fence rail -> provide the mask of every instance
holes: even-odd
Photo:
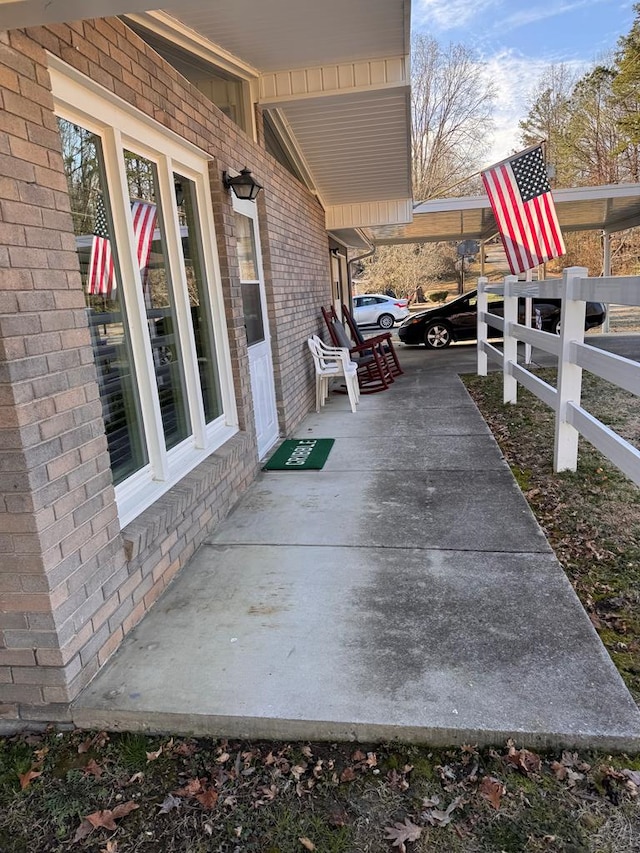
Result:
[[[583,436],[636,484],[640,486],[640,450],[581,407],[582,375],[584,370],[640,397],[640,363],[584,343],[586,301],[599,301],[607,304],[640,305],[640,277],[588,277],[586,268],[572,267],[564,271],[563,278],[536,282],[519,282],[516,276],[506,276],[502,284],[491,284],[482,276],[478,281],[477,373],[487,376],[489,361],[500,364],[503,372],[503,399],[505,403],[516,404],[518,384],[525,387],[555,412],[554,471],[577,470],[578,436]],[[555,335],[519,322],[518,303],[521,298],[553,298],[562,300],[560,335]],[[555,356],[558,361],[557,384],[555,388],[541,379],[517,361],[517,346],[519,341]],[[488,296],[492,294],[503,295],[503,315],[491,314]],[[503,334],[503,350],[488,341],[488,325],[498,328]]]

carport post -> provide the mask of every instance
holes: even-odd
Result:
[[[611,276],[611,232],[605,229],[603,232],[603,277],[607,278]],[[607,334],[610,330],[610,320],[609,303],[606,306],[606,315],[602,331]]]
[[[511,326],[518,323],[518,295],[512,295],[512,291],[518,282],[518,277],[514,275],[507,275],[504,280],[504,324],[503,347],[503,403],[517,404],[517,381],[511,369],[511,364],[517,364],[517,340],[511,333]]]
[[[569,401],[579,407],[581,399],[582,368],[571,360],[571,348],[573,343],[583,343],[586,306],[585,300],[581,298],[580,287],[580,279],[588,277],[588,268],[572,267],[563,270],[563,295],[561,311],[560,349],[558,363],[554,453],[554,471],[576,471],[577,463],[579,432],[569,422],[567,415]]]

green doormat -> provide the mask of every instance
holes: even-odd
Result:
[[[322,470],[335,439],[302,439],[300,440],[285,440],[279,447],[264,466],[262,470]]]

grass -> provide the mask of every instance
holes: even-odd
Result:
[[[446,750],[393,745],[299,744],[231,742],[137,736],[133,752],[129,735],[50,731],[4,739],[0,751],[0,849],[5,853],[49,853],[80,849],[101,853],[198,853],[208,851],[271,853],[301,853],[307,849],[330,853],[380,853],[391,850],[450,852],[464,851],[609,851],[637,849],[640,826],[633,760],[625,756],[568,753],[539,756],[508,744],[501,750],[477,750],[471,746]],[[24,783],[25,757],[36,776]],[[403,842],[402,830],[412,829],[415,840]],[[147,746],[143,756],[137,745]]]
[[[61,853],[75,850],[102,853],[318,853],[537,853],[621,853],[640,849],[640,757],[582,752],[532,753],[522,744],[505,743],[500,749],[477,749],[472,745],[449,749],[382,744],[267,743],[50,730],[0,739],[0,850],[4,853]],[[549,411],[522,389],[516,407],[501,404],[501,376],[464,377],[468,388],[488,422],[547,537],[633,695],[640,699],[640,491],[588,445],[581,444],[577,474],[552,474],[553,423]],[[635,443],[640,435],[640,410],[635,399],[585,375],[584,405]],[[553,385],[553,371],[539,371]]]

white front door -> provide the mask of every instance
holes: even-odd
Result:
[[[257,210],[255,202],[233,199],[245,325],[247,336],[250,373],[259,458],[263,458],[279,437],[271,346],[257,218]]]

